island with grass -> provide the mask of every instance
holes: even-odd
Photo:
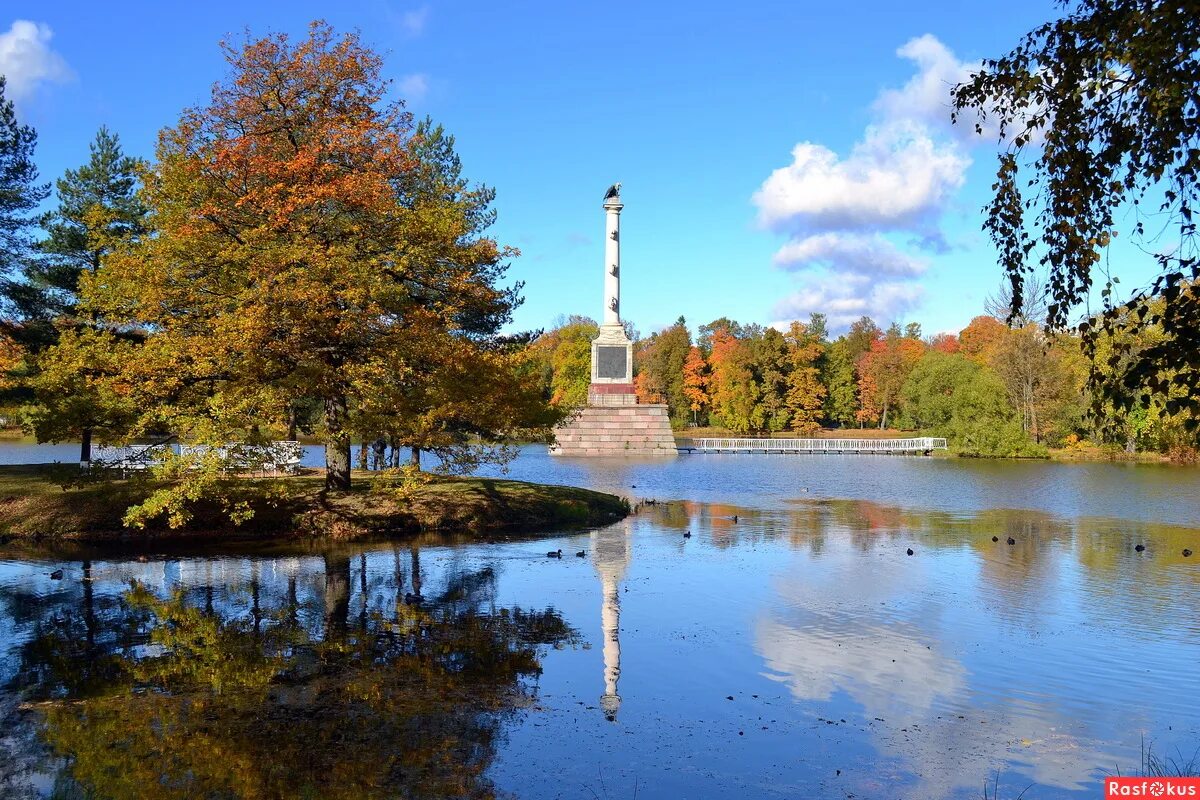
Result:
[[[309,469],[295,475],[265,478],[229,477],[190,506],[188,516],[173,523],[169,515],[156,516],[139,525],[129,525],[128,513],[164,487],[152,476],[81,482],[73,469],[54,465],[0,466],[0,541],[48,544],[71,542],[143,542],[173,540],[275,540],[305,538],[352,539],[411,536],[425,531],[490,536],[505,532],[533,532],[593,527],[617,521],[630,512],[628,502],[621,497],[585,489],[491,478],[448,476],[425,473],[415,484],[397,485],[388,473],[356,472],[352,491],[327,491],[322,473]]]

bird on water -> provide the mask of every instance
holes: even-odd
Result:
[[[1182,555],[1185,557],[1189,557],[1192,555],[1192,551],[1186,548],[1182,551]]]
[[[1016,542],[1014,538],[1008,536],[1007,540],[1007,544],[1010,545],[1015,545]]]
[[[999,541],[998,536],[993,535],[992,540],[993,542],[997,542]]]
[[[906,550],[908,556],[912,556],[915,554],[914,553],[913,549],[909,548]]]
[[[582,558],[586,557],[586,551],[584,550],[579,550],[575,555],[580,558]]]
[[[563,550],[559,549],[555,551],[551,551],[546,554],[548,558],[560,558],[561,560],[562,555],[562,551]]]
[[[1136,552],[1142,552],[1146,549],[1144,545],[1140,544],[1139,544],[1134,547]]]
[[[64,569],[58,569],[50,573],[49,577],[53,580],[61,580],[64,575]]]

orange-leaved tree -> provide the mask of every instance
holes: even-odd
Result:
[[[683,392],[688,402],[694,424],[698,424],[698,413],[709,405],[710,399],[707,389],[709,384],[708,365],[698,347],[692,346],[689,350],[683,369]]]
[[[1008,334],[1008,326],[994,317],[986,315],[975,316],[959,335],[959,352],[976,362],[983,365],[989,364],[995,353],[1001,346]]]
[[[349,489],[351,436],[378,434],[374,414],[360,414],[365,400],[405,380],[404,389],[440,378],[437,370],[421,373],[409,363],[427,359],[428,331],[446,335],[447,359],[495,334],[517,301],[516,290],[499,287],[510,251],[482,232],[492,221],[490,190],[462,182],[450,140],[427,123],[416,125],[400,101],[388,102],[380,58],[353,35],[337,36],[327,24],[316,21],[303,41],[278,34],[224,48],[231,70],[205,105],[186,110],[176,126],[163,130],[143,190],[157,235],[110,255],[97,273],[84,279],[84,302],[99,316],[115,326],[136,326],[146,331],[149,357],[126,365],[144,393],[156,389],[131,434],[157,427],[200,442],[247,436],[287,419],[298,398],[317,399],[323,409],[327,488]],[[476,358],[481,369],[498,365]]]

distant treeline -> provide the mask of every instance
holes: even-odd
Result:
[[[1199,443],[1196,434],[1186,432],[1181,414],[1169,414],[1163,404],[1151,400],[1129,412],[1109,410],[1104,418],[1088,414],[1090,399],[1085,388],[1090,365],[1075,334],[1051,332],[1037,322],[1020,320],[1011,326],[994,315],[978,315],[959,334],[941,333],[926,337],[919,323],[881,327],[864,315],[845,334],[831,339],[824,314],[813,314],[807,323],[793,322],[786,331],[721,318],[700,327],[694,342],[683,316],[672,326],[635,342],[635,384],[641,401],[667,403],[675,429],[713,425],[737,434],[810,433],[820,428],[873,427],[917,430],[948,438],[953,449],[966,455],[1041,456],[1051,448],[1107,447],[1115,452],[1155,451],[1192,461]],[[568,406],[585,404],[590,376],[590,343],[599,328],[590,318],[572,316],[533,342],[548,399]],[[1096,362],[1104,369],[1107,349],[1102,347]]]

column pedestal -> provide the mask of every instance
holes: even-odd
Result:
[[[589,391],[589,403],[555,430],[556,443],[549,449],[552,455],[587,457],[676,457],[678,452],[674,436],[670,426],[668,405],[664,404],[638,404],[636,395],[631,392],[613,393]]]

